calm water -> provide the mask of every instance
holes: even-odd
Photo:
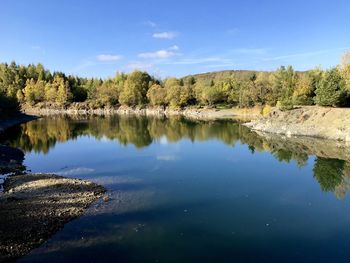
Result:
[[[350,236],[350,202],[347,192],[350,185],[350,166],[347,159],[347,148],[340,144],[307,139],[287,139],[279,137],[259,135],[233,121],[195,122],[176,118],[166,119],[126,117],[115,116],[80,119],[61,117],[45,118],[25,124],[8,132],[2,140],[26,151],[25,166],[33,172],[54,172],[65,176],[92,180],[108,188],[111,201],[107,203],[98,202],[90,208],[84,216],[69,223],[45,244],[19,261],[24,262],[264,262],[349,262]]]

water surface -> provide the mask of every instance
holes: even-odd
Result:
[[[304,138],[284,138],[268,135],[260,135],[233,121],[191,121],[179,118],[153,118],[120,116],[104,117],[69,117],[57,116],[33,121],[10,130],[0,139],[25,151],[25,167],[33,172],[54,172],[65,176],[92,180],[105,186],[109,191],[110,199],[108,203],[98,202],[82,217],[69,223],[46,243],[19,261],[21,262],[250,262],[348,262],[350,245],[350,216],[348,191],[350,179],[349,151],[343,144]]]

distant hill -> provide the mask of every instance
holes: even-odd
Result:
[[[225,70],[223,71],[219,71],[203,73],[190,75],[183,77],[183,79],[187,79],[191,77],[193,77],[198,81],[208,82],[212,81],[216,82],[228,79],[233,78],[233,77],[240,80],[248,80],[250,76],[254,73],[258,74],[260,73],[268,75],[272,74],[275,71],[264,71],[244,70]],[[306,72],[300,71],[295,71],[299,74],[302,74]]]

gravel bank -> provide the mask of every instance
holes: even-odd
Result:
[[[0,194],[0,261],[6,261],[13,260],[28,253],[32,249],[39,246],[71,220],[82,215],[85,209],[102,196],[105,191],[103,187],[91,182],[77,179],[70,179],[55,175],[49,174],[21,174],[7,177],[4,186],[4,192]]]

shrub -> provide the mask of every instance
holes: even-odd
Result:
[[[266,104],[262,110],[262,114],[264,117],[268,116],[272,109],[271,106],[267,105]]]

